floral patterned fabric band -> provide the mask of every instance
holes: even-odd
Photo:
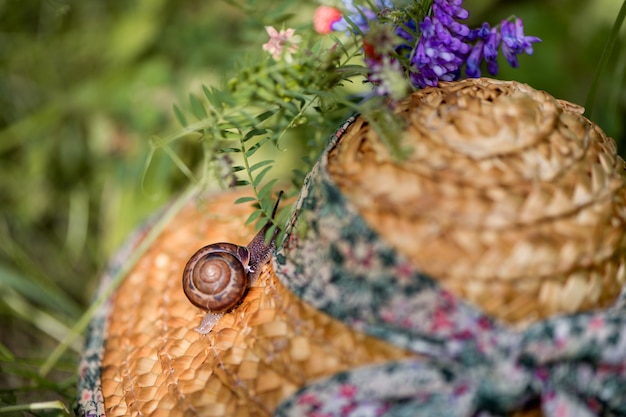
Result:
[[[515,330],[486,315],[440,287],[435,280],[417,270],[381,239],[365,222],[336,186],[327,170],[327,154],[355,118],[351,118],[332,138],[328,148],[307,178],[287,229],[287,238],[273,259],[276,273],[282,282],[306,302],[326,313],[358,329],[416,353],[421,358],[366,367],[338,374],[305,387],[282,403],[276,412],[278,416],[371,416],[498,416],[540,405],[544,415],[551,417],[574,416],[626,416],[626,298],[624,291],[614,306],[605,310],[556,317],[536,323],[521,331]]]
[[[102,360],[104,353],[106,336],[108,329],[108,317],[111,312],[112,301],[109,297],[104,304],[99,308],[93,317],[87,329],[85,343],[79,365],[77,389],[78,396],[75,411],[76,415],[82,417],[97,417],[106,415],[101,379],[102,375]],[[135,230],[113,256],[102,278],[96,297],[103,296],[120,270],[137,246],[160,216],[160,212]]]

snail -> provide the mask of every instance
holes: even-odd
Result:
[[[254,283],[260,274],[262,267],[268,262],[275,247],[275,240],[279,230],[275,230],[268,242],[266,238],[266,234],[271,224],[269,221],[255,236],[246,247],[225,242],[221,242],[208,245],[200,249],[188,260],[183,272],[182,284],[185,295],[192,304],[208,312],[196,331],[203,334],[208,333],[224,314],[238,304],[242,299],[250,285]],[[274,219],[282,194],[281,190],[273,209],[271,219]]]

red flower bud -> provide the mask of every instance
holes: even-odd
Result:
[[[321,6],[316,9],[313,19],[313,24],[315,31],[321,34],[328,34],[332,32],[332,24],[341,19],[342,16],[340,11],[338,9],[328,6]]]

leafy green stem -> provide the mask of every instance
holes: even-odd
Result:
[[[246,225],[260,218],[256,226],[260,229],[263,225],[272,220],[271,189],[279,179],[273,179],[269,181],[261,187],[263,179],[273,166],[273,160],[265,160],[252,165],[249,159],[260,146],[269,140],[268,136],[264,136],[247,150],[246,139],[250,137],[251,132],[246,135],[241,134],[239,140],[242,156],[242,160],[245,170],[247,176],[247,180],[242,181],[240,185],[250,185],[253,191],[254,197],[244,197],[237,200],[236,204],[253,201],[257,202],[260,210],[254,211],[249,217],[246,222]],[[259,169],[262,169],[256,176],[252,174]]]

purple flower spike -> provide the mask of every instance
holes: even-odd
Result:
[[[497,57],[498,52],[498,48],[501,41],[501,37],[496,28],[492,28],[484,39],[486,42],[484,48],[484,55],[487,62],[495,61]]]
[[[489,36],[490,28],[489,24],[485,22],[480,28],[473,29],[467,37],[468,42],[469,41],[474,41],[478,39],[485,39]]]
[[[501,24],[502,51],[509,64],[514,68],[518,67],[517,55],[518,55],[524,52],[530,55],[533,53],[532,43],[538,42],[542,41],[538,38],[533,36],[525,36],[524,33],[523,23],[521,19],[517,18],[512,22],[510,21],[503,21]]]
[[[462,0],[434,0],[432,8],[432,17],[426,17],[419,25],[421,35],[414,55],[411,60],[411,80],[416,87],[435,86],[438,80],[449,81],[458,79],[461,67],[465,62],[472,47],[467,43],[467,39],[472,33],[468,27],[454,19],[465,19],[469,13],[461,7]],[[476,51],[474,55],[479,54],[478,64],[482,58],[482,52]]]
[[[480,40],[474,45],[466,61],[466,73],[468,77],[473,78],[477,78],[481,76],[480,64],[483,58],[483,53],[484,41]]]
[[[433,5],[433,13],[446,14],[453,18],[464,20],[469,16],[469,12],[461,7],[462,3],[462,0],[434,0]]]
[[[442,23],[442,25],[448,29],[452,33],[464,37],[469,35],[470,30],[467,26],[456,21],[454,18],[463,19],[468,16],[467,10],[460,8],[460,1],[458,5],[452,4],[452,2],[445,0],[435,0],[433,4],[433,17]],[[466,16],[462,18],[458,16]]]
[[[466,76],[473,78],[477,78],[481,76],[480,64],[483,60],[487,62],[488,70],[491,75],[495,75],[498,70],[497,56],[501,38],[496,28],[490,28],[489,23],[484,23],[481,27],[473,30],[468,37],[468,40],[476,41],[466,61]]]

